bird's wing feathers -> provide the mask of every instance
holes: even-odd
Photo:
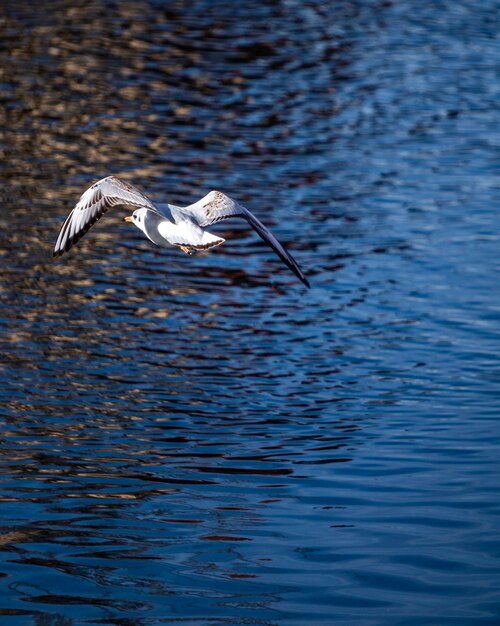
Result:
[[[197,202],[181,209],[184,212],[188,214],[202,227],[208,226],[223,220],[233,217],[239,217],[245,219],[261,238],[268,244],[291,271],[308,287],[310,287],[309,281],[304,275],[295,260],[291,255],[265,226],[250,211],[219,191],[212,191]]]
[[[245,208],[220,191],[211,191],[200,200],[193,204],[182,208],[181,210],[189,214],[202,228],[226,219],[232,217],[244,217]]]
[[[109,176],[97,182],[84,192],[80,199],[65,221],[59,233],[53,254],[55,256],[60,256],[69,250],[109,208],[119,205],[128,206],[135,208],[146,207],[157,212],[159,211],[152,202],[135,187],[113,176]]]

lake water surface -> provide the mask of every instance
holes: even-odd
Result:
[[[53,1],[47,5],[5,0],[0,11],[0,325],[0,622],[9,626],[119,625],[404,626],[499,624],[500,324],[498,41],[498,2],[325,1]],[[253,210],[290,249],[312,281],[307,291],[246,225],[228,221],[213,230],[232,239],[221,248],[189,258],[175,249],[159,250],[110,212],[67,256],[52,262],[52,250],[61,222],[87,185],[112,172],[137,185],[156,200],[187,205],[213,188],[225,191]]]

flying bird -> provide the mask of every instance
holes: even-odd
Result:
[[[188,255],[197,250],[204,250],[221,245],[226,240],[204,229],[206,227],[232,217],[245,219],[256,232],[275,252],[284,263],[306,286],[310,287],[309,282],[291,255],[263,224],[247,209],[220,191],[211,191],[199,201],[186,207],[180,207],[169,204],[160,209],[139,190],[132,185],[113,176],[109,176],[98,181],[85,191],[74,208],[66,219],[59,233],[53,253],[54,257],[61,256],[77,243],[100,217],[112,207],[119,206],[134,209],[132,215],[124,217],[124,221],[135,225],[155,244],[162,247],[176,246]]]

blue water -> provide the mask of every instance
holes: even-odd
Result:
[[[65,626],[108,624],[123,626],[194,625],[331,626],[497,625],[500,621],[499,467],[500,463],[500,288],[498,57],[498,3],[443,0],[431,3],[370,1],[322,3],[318,0],[235,3],[221,1],[55,2],[41,8],[8,0],[0,10],[0,179],[0,417],[0,613],[2,625]],[[187,204],[216,187],[247,205],[288,246],[313,283],[307,291],[245,224],[226,222],[213,229],[230,240],[220,248],[188,258],[176,249],[158,250],[110,211],[70,254],[52,262],[51,254],[60,224],[86,186],[111,172],[137,185],[156,200]]]

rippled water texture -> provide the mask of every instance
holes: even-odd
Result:
[[[226,1],[118,2],[90,1],[1,3],[0,310],[0,453],[0,612],[2,625],[33,626],[122,625],[405,626],[498,624],[500,619],[499,470],[499,271],[498,116],[498,3],[493,1]],[[288,246],[314,285],[308,292],[246,225],[227,221],[213,230],[233,237],[225,246],[190,258],[175,249],[159,250],[110,212],[69,255],[52,262],[51,253],[62,220],[87,185],[111,172],[139,186],[155,200],[186,204],[217,187],[248,205]]]

